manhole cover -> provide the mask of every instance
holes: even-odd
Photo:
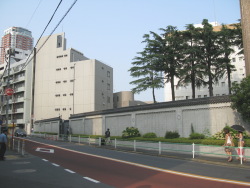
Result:
[[[14,170],[14,173],[29,173],[36,172],[36,170],[34,169],[22,169],[20,170]]]

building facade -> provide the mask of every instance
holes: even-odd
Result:
[[[240,83],[239,82],[246,76],[244,55],[242,54],[238,54],[240,50],[239,50],[237,46],[233,46],[234,51],[235,52],[230,55],[231,63],[231,64],[235,66],[235,71],[232,71],[231,76],[231,83],[236,82]],[[174,82],[175,88],[175,100],[180,100],[191,99],[192,97],[192,92],[191,83],[184,86],[179,86],[178,83],[179,79],[175,78],[175,84]],[[213,92],[214,96],[218,96],[227,95],[229,94],[227,75],[223,75],[225,76],[218,81],[218,82],[213,85]],[[209,97],[209,91],[208,86],[203,86],[199,88],[196,88],[195,98],[200,98]],[[164,91],[165,101],[172,101],[171,87],[170,83],[165,83],[164,87]],[[216,25],[218,24],[217,22],[214,26],[214,31],[219,31],[221,27],[221,26]],[[201,25],[195,25],[199,27]]]
[[[6,50],[10,48],[15,49],[16,53],[16,61],[27,58],[27,57],[30,53],[33,47],[33,38],[31,32],[31,31],[21,27],[13,27],[6,29],[4,32],[4,36],[2,37],[1,46],[0,64],[5,62],[6,60],[5,56],[6,52]]]
[[[72,48],[66,49],[66,41],[64,33],[52,35],[46,43],[47,37],[41,38],[37,46],[35,75],[34,102],[34,112],[33,116],[35,121],[57,117],[60,117],[64,119],[69,119],[70,115],[79,113],[109,109],[113,108],[113,69],[109,66],[95,59],[89,59],[80,52]]]

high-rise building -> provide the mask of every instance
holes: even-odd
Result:
[[[33,47],[33,38],[31,32],[31,31],[21,27],[10,27],[4,31],[4,35],[2,38],[1,45],[1,49],[0,62],[1,64],[5,62],[5,58],[6,50],[10,48],[15,49],[15,55],[14,59],[16,62],[26,58],[30,53]]]

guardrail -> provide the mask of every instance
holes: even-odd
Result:
[[[124,150],[128,150],[137,152],[141,152],[154,154],[159,155],[176,155],[174,154],[182,155],[186,157],[194,158],[199,157],[201,158],[205,156],[213,157],[222,158],[228,157],[224,150],[224,146],[208,145],[196,144],[180,143],[158,142],[148,141],[128,140],[124,140],[116,139],[112,140],[108,143],[102,138],[95,138],[67,135],[59,135],[37,134],[32,134],[32,136],[38,137],[46,139],[63,141],[86,144],[90,145],[110,147],[119,150],[119,149]],[[243,158],[250,158],[250,147],[232,147],[233,151],[232,152],[232,156],[240,159],[240,163],[243,164]],[[237,153],[239,149],[241,154],[241,155]]]

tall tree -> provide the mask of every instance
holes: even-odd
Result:
[[[178,31],[176,27],[170,25],[166,27],[166,29],[161,28],[160,30],[164,32],[163,33],[159,35],[153,32],[149,32],[153,35],[154,39],[154,43],[152,43],[153,49],[152,47],[152,52],[154,53],[156,58],[155,60],[155,64],[157,68],[156,70],[162,72],[164,72],[164,78],[165,82],[170,82],[171,88],[172,97],[172,101],[175,101],[175,90],[174,79],[175,77],[179,78],[179,72],[180,64],[183,58],[183,53],[182,55],[181,51],[184,47],[180,44],[183,44],[181,34],[182,33]]]
[[[134,93],[139,93],[146,90],[150,88],[152,89],[152,94],[154,103],[156,103],[155,90],[155,89],[162,88],[163,86],[162,77],[160,73],[161,72],[156,71],[156,68],[154,64],[155,59],[155,55],[150,51],[152,46],[151,47],[151,42],[150,35],[146,34],[142,37],[145,39],[143,42],[146,43],[146,46],[142,52],[136,53],[140,55],[135,57],[133,60],[136,60],[132,62],[133,67],[129,69],[131,77],[137,78],[139,78],[129,83],[137,86],[132,89],[133,94]]]
[[[220,31],[218,33],[218,40],[217,42],[219,46],[219,50],[220,56],[218,59],[218,63],[219,63],[216,70],[216,73],[219,78],[222,78],[226,73],[227,77],[228,83],[228,90],[230,95],[231,93],[231,75],[232,71],[235,71],[235,66],[231,64],[231,61],[230,56],[234,51],[233,47],[234,41],[234,30],[229,28],[226,25],[222,25],[222,27]]]
[[[189,24],[187,25],[186,26],[186,30],[182,32],[183,34],[184,44],[184,48],[182,53],[184,54],[184,60],[181,66],[180,73],[180,77],[179,84],[181,85],[185,85],[191,83],[192,93],[192,97],[194,100],[195,96],[195,91],[196,87],[200,87],[203,83],[204,66],[200,63],[200,59],[197,57],[199,57],[201,53],[201,49],[199,45],[198,46],[199,38],[199,34],[200,28],[195,28],[193,24]]]
[[[218,65],[218,62],[217,62],[219,54],[219,48],[217,44],[217,36],[216,32],[213,31],[213,28],[211,24],[209,24],[207,19],[204,19],[202,23],[203,27],[201,30],[200,35],[200,46],[202,50],[202,54],[200,57],[200,58],[205,66],[206,68],[204,73],[208,80],[205,84],[206,85],[208,85],[209,93],[209,97],[213,96],[213,85],[218,79],[218,77],[216,77],[215,70]]]

